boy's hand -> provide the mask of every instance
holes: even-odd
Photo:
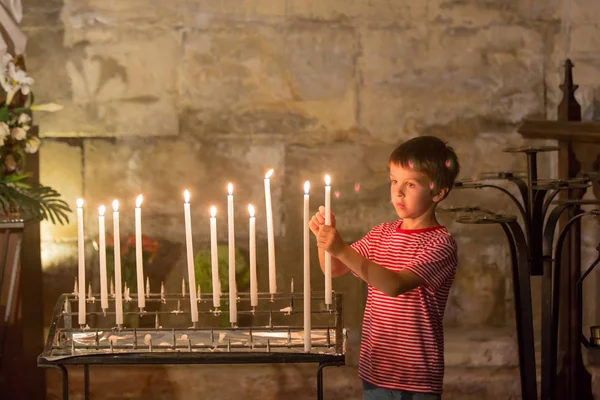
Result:
[[[318,212],[313,216],[309,222],[309,228],[317,238],[320,230],[322,226],[325,226],[325,206],[320,206]],[[330,212],[331,218],[331,226],[334,227],[336,226],[336,221],[333,212]]]
[[[317,246],[323,249],[333,256],[337,258],[341,253],[348,245],[344,242],[336,228],[332,226],[322,225],[318,233],[317,238]]]

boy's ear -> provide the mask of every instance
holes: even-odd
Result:
[[[441,188],[438,193],[433,196],[433,201],[435,202],[439,202],[445,198],[449,191],[449,188]]]

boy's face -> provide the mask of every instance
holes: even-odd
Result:
[[[432,215],[436,204],[443,198],[443,194],[433,192],[432,182],[426,174],[412,169],[406,169],[399,165],[390,164],[389,168],[390,172],[390,179],[391,201],[395,209],[398,216],[403,219],[421,220]]]

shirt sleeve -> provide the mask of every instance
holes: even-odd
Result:
[[[457,247],[456,243],[452,237],[448,236],[437,240],[427,245],[426,250],[417,255],[405,268],[420,277],[425,282],[425,287],[435,292],[449,279],[453,279],[456,271],[457,263]]]
[[[374,231],[378,228],[376,227],[370,231],[361,239],[351,244],[351,248],[355,250],[362,256],[368,259],[370,259],[371,250],[373,241]],[[355,277],[359,277],[354,271],[350,270],[350,271]]]
[[[370,256],[371,243],[373,243],[373,233],[374,229],[370,230],[363,238],[351,244],[351,247],[364,257],[370,259],[369,254]]]

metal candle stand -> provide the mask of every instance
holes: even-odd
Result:
[[[477,207],[444,209],[451,212],[465,212],[469,214],[458,217],[457,221],[461,223],[480,224],[500,224],[506,235],[510,247],[515,303],[515,312],[520,368],[522,399],[527,400],[537,400],[537,382],[530,277],[532,275],[542,275],[542,364],[541,399],[550,399],[556,396],[554,388],[557,371],[558,341],[558,310],[560,291],[561,252],[563,243],[571,228],[576,225],[584,215],[600,215],[600,209],[584,213],[580,210],[582,205],[599,205],[600,201],[585,201],[581,199],[590,181],[589,176],[573,179],[541,180],[537,178],[537,153],[559,150],[555,147],[522,147],[503,150],[512,153],[525,153],[527,157],[527,175],[522,175],[509,172],[491,173],[484,174],[480,180],[460,181],[455,184],[455,189],[471,189],[492,188],[502,191],[516,205],[522,221],[522,225],[517,221],[517,217],[510,215],[499,215]],[[507,180],[516,186],[520,194],[520,199],[503,187],[489,183],[490,180]],[[554,234],[560,218],[564,211],[568,211],[569,221],[561,231],[555,246]],[[569,190],[574,200],[554,201],[555,197],[563,190]],[[594,264],[579,281],[583,280],[595,265]],[[581,307],[579,307],[579,315],[581,327]],[[550,205],[556,205],[551,211]]]
[[[334,293],[332,307],[324,305],[324,292],[311,296],[311,352],[305,352],[302,321],[303,311],[303,295],[292,293],[260,294],[257,308],[250,307],[250,293],[238,293],[238,318],[252,317],[253,325],[248,327],[220,327],[216,324],[221,316],[228,316],[227,295],[222,296],[223,310],[213,308],[212,292],[198,297],[199,322],[190,327],[191,320],[189,295],[175,294],[150,294],[145,297],[148,308],[160,308],[155,311],[138,311],[136,295],[124,302],[123,316],[138,318],[142,325],[151,326],[132,328],[115,326],[114,296],[109,299],[109,311],[103,312],[93,297],[87,299],[87,322],[95,321],[97,326],[73,327],[77,322],[77,296],[73,294],[62,294],[55,306],[46,344],[43,352],[38,358],[38,366],[60,369],[62,376],[63,399],[68,399],[68,377],[67,366],[84,365],[84,398],[89,399],[89,365],[181,364],[241,364],[264,363],[318,363],[317,374],[317,399],[323,399],[323,382],[322,369],[327,366],[342,366],[345,362],[347,331],[343,327],[343,299],[341,294]],[[162,327],[162,323],[168,323],[171,327]]]

